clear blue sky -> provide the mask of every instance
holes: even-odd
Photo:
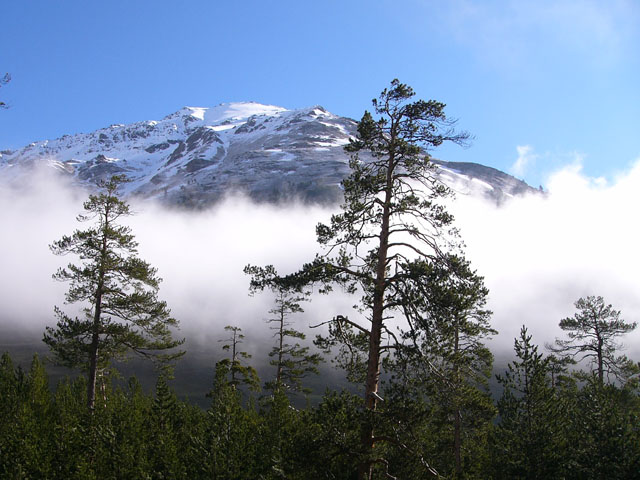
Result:
[[[448,115],[459,119],[459,126],[476,136],[471,149],[445,148],[435,152],[436,157],[456,161],[474,161],[509,171],[537,186],[550,172],[565,164],[581,161],[586,175],[612,177],[640,159],[640,1],[595,1],[367,0],[196,1],[132,0],[91,1],[3,0],[0,10],[0,72],[10,72],[13,81],[0,89],[0,98],[11,106],[0,113],[0,149],[21,147],[32,141],[55,138],[67,133],[87,132],[115,123],[158,119],[184,106],[213,106],[221,102],[254,101],[295,108],[321,104],[333,113],[359,119],[371,100],[395,77],[414,87],[420,98],[434,98],[447,104]]]

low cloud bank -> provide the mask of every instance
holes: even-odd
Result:
[[[568,167],[554,174],[547,183],[549,193],[514,199],[501,207],[475,198],[459,196],[451,206],[466,245],[467,256],[491,289],[490,306],[494,313],[493,325],[501,334],[489,344],[498,355],[510,352],[521,325],[525,323],[539,345],[563,334],[557,326],[561,318],[574,314],[573,302],[583,295],[601,295],[621,311],[627,321],[637,320],[640,312],[640,289],[638,243],[640,229],[634,206],[640,204],[640,163],[611,183],[585,177],[577,167]],[[295,205],[286,208],[254,204],[241,197],[232,197],[209,210],[197,212],[169,210],[147,202],[133,204],[136,215],[127,220],[140,244],[139,255],[152,264],[164,279],[159,293],[180,321],[188,343],[220,354],[224,325],[240,325],[247,334],[245,349],[266,352],[271,346],[271,333],[264,322],[273,303],[269,292],[248,297],[248,279],[241,271],[246,264],[274,264],[281,273],[295,271],[319,250],[314,238],[317,221],[328,221],[332,212],[326,208]],[[45,325],[53,325],[53,305],[63,306],[67,285],[53,281],[50,274],[74,259],[52,255],[47,245],[81,226],[75,220],[86,194],[61,183],[50,175],[40,174],[20,190],[0,184],[0,224],[4,225],[0,241],[0,306],[0,326],[2,330],[21,329],[40,336]],[[338,314],[349,314],[356,299],[338,293],[313,299],[298,318],[301,325],[318,323]],[[625,337],[626,354],[640,360],[640,331]]]
[[[628,171],[610,183],[602,179],[592,179],[582,174],[579,165],[567,166],[549,177],[547,194],[516,198],[499,208],[470,198],[459,198],[452,207],[466,243],[468,256],[491,290],[490,305],[494,313],[493,324],[500,332],[500,341],[517,337],[521,325],[525,324],[537,343],[551,342],[563,333],[558,326],[559,320],[576,312],[573,304],[578,298],[589,295],[600,295],[622,313],[622,317],[630,322],[640,320],[640,278],[637,273],[640,262],[637,246],[640,238],[640,226],[635,207],[640,204],[640,161]],[[626,353],[640,360],[640,332],[636,331],[622,339],[627,348]]]

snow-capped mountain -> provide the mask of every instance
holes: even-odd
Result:
[[[66,135],[58,139],[36,142],[16,151],[1,151],[0,156],[0,176],[17,180],[37,166],[51,167],[83,184],[92,185],[98,180],[116,174],[126,174],[131,180],[125,193],[156,198],[170,204],[188,206],[203,206],[214,202],[230,191],[241,191],[255,200],[276,202],[296,198],[309,202],[329,203],[340,200],[340,182],[348,173],[348,157],[342,149],[355,134],[357,122],[331,114],[319,106],[296,110],[255,103],[229,103],[210,108],[186,107],[158,121],[147,121],[126,125],[118,124],[86,134]],[[535,190],[524,183],[502,172],[479,164],[436,161],[439,165],[441,178],[458,192],[485,195],[499,202],[511,196]]]

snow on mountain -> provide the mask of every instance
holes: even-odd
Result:
[[[128,125],[116,124],[87,134],[67,135],[57,139],[35,142],[19,150],[0,152],[0,176],[18,181],[35,167],[45,165],[73,178],[78,183],[91,186],[98,180],[116,174],[124,174],[131,179],[124,193],[157,198],[167,203],[191,207],[204,206],[214,202],[231,190],[241,191],[258,201],[277,202],[297,198],[307,202],[331,203],[339,201],[341,194],[339,183],[348,173],[348,157],[342,148],[356,132],[356,121],[334,115],[319,106],[296,110],[250,102],[221,104],[213,108],[186,107],[157,121],[144,121]],[[500,171],[472,163],[452,163],[437,161],[442,179],[459,192],[487,196],[499,202],[511,196],[534,190],[524,183]]]

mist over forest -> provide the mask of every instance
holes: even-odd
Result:
[[[626,321],[636,321],[640,310],[638,266],[630,254],[637,248],[640,227],[631,214],[632,206],[640,203],[640,163],[633,166],[612,182],[585,177],[576,162],[552,174],[545,194],[514,198],[500,206],[459,192],[448,204],[466,246],[465,253],[490,290],[488,307],[493,311],[492,326],[500,333],[488,343],[496,357],[510,356],[514,339],[524,323],[540,346],[562,334],[557,322],[574,312],[573,302],[585,295],[600,295],[621,312]],[[131,199],[135,215],[127,219],[139,244],[139,255],[156,267],[161,278],[160,297],[167,301],[189,346],[211,350],[212,359],[221,354],[217,342],[225,325],[234,324],[245,329],[247,349],[256,351],[256,361],[270,347],[264,344],[268,329],[264,322],[274,299],[268,292],[250,297],[243,266],[273,264],[280,273],[293,273],[320,251],[315,238],[315,224],[327,221],[337,209],[299,204],[286,205],[256,204],[239,195],[230,195],[222,202],[204,211],[169,209],[154,203]],[[73,259],[53,256],[47,245],[82,226],[74,219],[81,211],[87,193],[69,185],[65,179],[42,170],[20,189],[7,184],[0,185],[0,222],[5,233],[0,238],[0,262],[5,268],[0,281],[0,301],[3,305],[2,332],[17,331],[37,344],[46,325],[53,325],[53,305],[62,306],[66,285],[53,281],[50,275]],[[337,315],[359,315],[351,308],[357,299],[336,291],[327,296],[317,295],[294,320],[303,330]],[[633,332],[625,338],[626,354],[632,358],[640,357],[640,332]]]

